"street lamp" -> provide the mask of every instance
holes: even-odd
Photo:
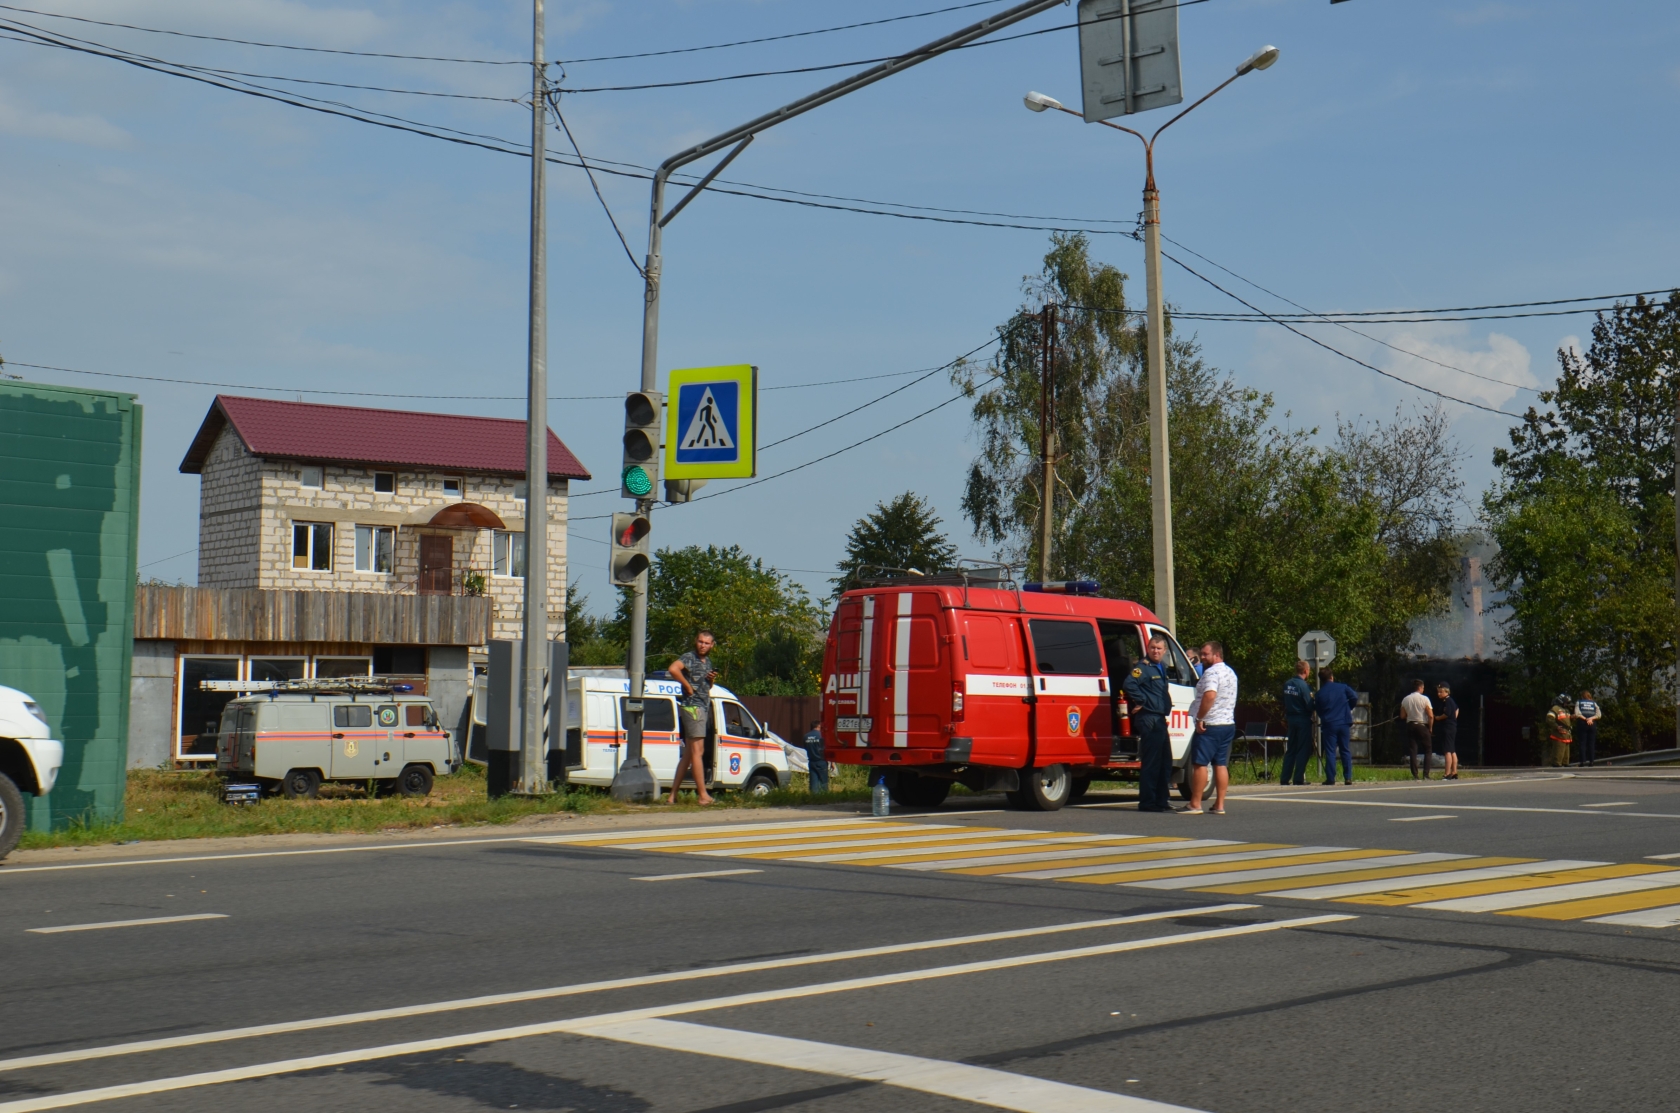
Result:
[[[1153,147],[1162,132],[1237,79],[1253,71],[1268,69],[1279,57],[1278,47],[1268,45],[1257,51],[1236,68],[1235,74],[1167,121],[1150,136],[1107,120],[1094,121],[1136,137],[1145,145],[1146,179],[1143,196],[1145,233],[1147,298],[1147,354],[1150,408],[1151,487],[1153,518],[1153,567],[1155,591],[1154,613],[1176,637],[1176,610],[1174,584],[1170,463],[1169,456],[1164,341],[1164,312],[1161,285],[1159,198],[1153,171]],[[1040,113],[1052,109],[1082,118],[1082,113],[1069,109],[1054,98],[1035,91],[1024,96],[1025,108]]]

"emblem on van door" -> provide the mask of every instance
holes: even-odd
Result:
[[[345,741],[344,751],[345,757],[350,758],[357,756],[359,749],[359,744],[357,740],[351,739]]]
[[[386,707],[379,710],[379,725],[386,727],[391,727],[397,725],[398,721],[398,713],[396,708],[392,707]]]
[[[1081,722],[1081,712],[1077,709],[1070,709],[1067,713],[1067,720],[1068,734],[1075,735],[1079,734]]]
[[[741,756],[737,753],[731,753],[729,760],[729,770],[732,775],[739,775],[741,768]]]

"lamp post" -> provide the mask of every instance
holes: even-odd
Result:
[[[1146,157],[1146,179],[1143,193],[1147,299],[1147,360],[1150,409],[1150,440],[1153,535],[1154,612],[1167,629],[1177,636],[1174,581],[1171,490],[1164,340],[1164,306],[1161,283],[1159,198],[1153,171],[1153,149],[1156,141],[1166,129],[1239,78],[1253,71],[1267,69],[1278,59],[1278,48],[1266,45],[1237,67],[1235,74],[1163,124],[1150,136],[1106,120],[1095,122],[1135,136],[1143,143]],[[1029,92],[1024,99],[1025,106],[1034,113],[1054,109],[1083,119],[1082,114],[1039,92]]]

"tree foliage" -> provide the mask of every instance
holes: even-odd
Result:
[[[691,647],[697,630],[710,629],[718,643],[711,657],[723,683],[742,695],[815,695],[818,690],[826,615],[804,589],[736,546],[691,546],[657,550],[649,575],[647,667],[656,672]],[[632,595],[621,588],[616,611],[610,618],[592,619],[583,612],[581,601],[568,592],[568,626],[572,633],[572,661],[578,664],[626,665]]]
[[[877,503],[875,510],[856,521],[848,536],[844,556],[837,566],[840,574],[832,581],[839,593],[856,584],[865,568],[916,570],[925,574],[949,570],[957,559],[957,549],[939,529],[942,522],[927,501],[908,491],[888,502]]]
[[[1663,303],[1639,298],[1598,316],[1588,352],[1558,351],[1560,372],[1556,384],[1510,433],[1511,446],[1494,452],[1501,479],[1484,497],[1484,518],[1501,551],[1489,568],[1491,582],[1505,592],[1511,613],[1504,632],[1516,659],[1518,696],[1539,709],[1556,693],[1592,689],[1603,705],[1606,743],[1636,749],[1644,736],[1673,734],[1675,649],[1675,405],[1680,383],[1680,294],[1678,290]]]
[[[1206,365],[1194,340],[1171,335],[1166,338],[1170,457],[1173,469],[1176,601],[1182,641],[1222,640],[1232,663],[1259,692],[1289,673],[1300,633],[1318,626],[1336,633],[1351,666],[1410,643],[1410,621],[1444,604],[1452,570],[1452,501],[1458,497],[1457,452],[1438,413],[1376,426],[1344,425],[1333,449],[1314,444],[1315,430],[1277,427],[1272,396],[1239,385]],[[1090,259],[1084,236],[1056,234],[1040,274],[1023,280],[1029,302],[1000,328],[1000,350],[991,366],[959,368],[956,381],[970,393],[982,449],[970,470],[962,508],[979,537],[997,546],[1003,558],[1037,568],[1039,557],[1039,318],[1031,300],[1060,303],[1054,418],[1058,448],[1053,511],[1052,576],[1099,579],[1107,594],[1151,603],[1154,596],[1145,328],[1127,308],[1123,273]]]

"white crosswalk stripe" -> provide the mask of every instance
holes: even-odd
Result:
[[[1643,928],[1680,928],[1680,902],[1647,908],[1671,887],[1680,898],[1680,868],[1648,863],[1629,865],[1570,859],[1544,860],[1313,845],[1289,846],[1226,839],[1078,833],[887,820],[848,819],[572,835],[531,841],[798,865],[850,866],[957,875],[967,880],[1000,879],[1125,886],[1150,890],[1232,892],[1294,900],[1340,902],[1474,914],[1500,914]]]

